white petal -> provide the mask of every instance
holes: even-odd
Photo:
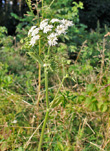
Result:
[[[55,18],[50,21],[52,23],[56,22],[60,22],[60,20]]]
[[[46,25],[48,26],[44,27],[43,33],[47,33],[47,32],[52,30],[53,26],[51,25]]]
[[[36,27],[37,26],[32,26],[28,33],[28,36],[31,34]]]
[[[66,27],[63,25],[58,25],[56,29],[57,34],[60,35],[63,33],[64,35],[66,33],[67,27]]]
[[[39,32],[39,28],[37,28],[32,31],[32,36],[34,36],[38,34]]]
[[[32,36],[30,43],[31,46],[34,46],[36,42],[39,38],[41,36],[37,35],[33,37]]]
[[[58,35],[54,33],[52,33],[47,37],[48,39],[48,44],[51,46],[53,46],[57,44],[57,40],[58,40],[56,36]]]

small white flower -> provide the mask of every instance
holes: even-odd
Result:
[[[64,19],[62,20],[61,21],[61,22],[64,26],[68,28],[69,26],[73,26],[74,24],[72,23],[74,22]]]
[[[56,19],[53,19],[49,22],[53,23],[56,22],[60,22],[60,20],[55,18]]]
[[[49,19],[45,19],[41,22],[43,23],[44,22],[48,22]]]
[[[46,64],[44,64],[43,67],[46,67]]]
[[[17,120],[12,121],[13,124],[16,124],[17,122]]]
[[[47,32],[52,30],[53,26],[52,25],[48,25],[44,27],[44,29],[43,33],[47,33]]]
[[[37,28],[33,30],[31,35],[34,36],[38,34],[39,30],[39,28]]]
[[[56,29],[57,34],[59,35],[63,33],[64,34],[66,34],[66,32],[65,32],[67,28],[68,27],[66,27],[63,25],[58,25]]]
[[[43,30],[46,25],[47,27],[48,23],[48,19],[43,20],[40,24],[40,29]]]
[[[32,26],[28,33],[28,36],[31,34],[36,27],[37,26]]]
[[[32,48],[34,46],[36,42],[39,38],[41,36],[37,35],[33,37],[32,36],[30,43],[31,46],[32,44]]]
[[[57,44],[57,40],[58,40],[56,36],[58,35],[54,33],[52,33],[47,37],[48,39],[48,44],[51,46],[53,46]]]

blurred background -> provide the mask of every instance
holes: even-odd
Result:
[[[0,26],[5,26],[8,30],[8,34],[11,35],[15,34],[16,26],[19,22],[19,21],[15,19],[15,18],[11,16],[11,13],[14,13],[21,17],[24,15],[22,14],[25,14],[28,9],[27,5],[26,4],[25,0],[0,0]]]
[[[103,28],[105,24],[108,26],[110,25],[110,1],[108,0],[74,0],[70,0],[70,4],[73,5],[73,1],[80,2],[80,1],[83,2],[84,8],[85,9],[80,9],[79,12],[80,23],[87,25],[87,29],[96,29],[97,25],[97,21],[101,22],[100,23],[100,26]],[[0,0],[0,26],[6,26],[8,30],[8,34],[11,35],[15,34],[16,25],[20,22],[13,17],[11,15],[12,12],[22,17],[26,12],[28,9],[28,7],[25,1],[26,0]],[[33,0],[31,1],[34,2]]]

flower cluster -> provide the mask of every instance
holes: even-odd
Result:
[[[57,44],[58,38],[58,36],[62,34],[66,34],[66,30],[67,30],[69,26],[73,26],[73,22],[65,19],[61,20],[57,19],[53,19],[50,21],[50,25],[49,22],[49,20],[48,19],[44,19],[40,24],[39,28],[35,27],[37,26],[32,26],[28,33],[28,36],[32,36],[31,37],[30,45],[33,47],[38,39],[40,38],[39,31],[41,31],[45,34],[49,33],[49,37],[48,35],[47,38],[49,46],[53,46]],[[57,23],[56,25],[58,26],[55,26],[55,24],[56,22]]]

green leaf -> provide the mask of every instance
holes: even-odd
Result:
[[[18,151],[23,151],[25,150],[21,147],[19,147]]]
[[[87,107],[89,107],[92,111],[96,111],[98,109],[98,105],[97,107],[98,103],[97,99],[93,96],[90,98],[91,97],[87,97],[85,102]]]
[[[65,149],[65,151],[69,151],[71,149],[69,147]]]
[[[93,111],[97,111],[97,103],[92,103],[89,108]]]
[[[100,109],[104,102],[103,101],[99,101],[98,106],[99,110]]]
[[[85,101],[85,105],[86,103],[88,107],[91,102],[91,100],[88,96]]]
[[[101,107],[101,111],[103,112],[107,111],[108,107],[107,108],[107,104],[103,104]]]
[[[85,98],[85,96],[81,95],[79,96],[78,97],[78,102],[81,103]]]
[[[50,106],[53,108],[57,106],[61,103],[63,102],[64,98],[63,96],[60,96],[58,97],[50,103]]]
[[[95,86],[95,84],[90,84],[88,85],[87,86],[87,91],[90,92],[94,90]]]
[[[43,62],[38,54],[36,56],[36,54],[32,52],[28,52],[28,53],[30,56],[31,57],[37,62],[40,64],[41,64],[42,67],[44,63]]]
[[[11,16],[18,20],[20,19],[20,17],[14,13],[11,13]]]
[[[63,151],[64,151],[64,149],[63,145],[59,142],[57,143],[60,150]]]

